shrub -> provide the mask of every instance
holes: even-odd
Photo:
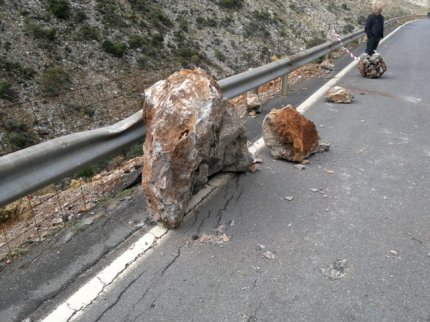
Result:
[[[102,43],[102,47],[104,51],[116,57],[122,57],[124,54],[127,46],[122,43],[117,41],[115,42],[111,42],[110,40],[106,40]]]
[[[36,24],[28,24],[26,27],[26,31],[36,39],[51,41],[54,41],[56,36],[56,29],[54,28],[49,28]]]
[[[343,32],[344,34],[348,34],[352,32],[353,30],[354,32],[354,26],[350,24],[346,24],[343,28]]]
[[[156,33],[152,35],[151,40],[151,44],[156,47],[161,47],[163,44],[163,37],[160,33]]]
[[[5,99],[11,101],[13,101],[16,97],[16,93],[13,88],[11,84],[8,81],[2,80],[0,82],[0,97],[1,99]]]
[[[252,17],[257,20],[259,20],[265,22],[272,22],[272,19],[270,13],[266,11],[259,11],[257,10],[252,12]]]
[[[68,1],[69,0],[48,0],[48,5],[49,9],[57,18],[62,19],[68,19],[70,15],[70,5]]]
[[[143,46],[144,42],[144,41],[141,36],[137,35],[131,35],[128,42],[129,47],[133,49],[140,48]]]
[[[85,12],[81,10],[78,10],[75,15],[75,18],[74,19],[76,23],[80,23],[84,21],[88,18]]]
[[[315,37],[307,41],[304,42],[306,42],[306,46],[307,48],[311,48],[319,45],[325,42],[325,40],[321,38],[317,37]]]
[[[149,18],[151,22],[154,27],[159,28],[163,26],[168,27],[173,27],[173,23],[160,7],[156,6],[154,6],[150,9]]]
[[[366,21],[366,17],[365,17],[362,15],[360,15],[357,19],[357,24],[360,25],[364,25]]]
[[[191,62],[195,64],[200,62],[200,58],[199,53],[195,49],[188,47],[180,47],[178,51],[179,59],[180,63],[184,66],[190,63]]]
[[[9,142],[14,150],[26,148],[27,147],[33,145],[37,142],[35,135],[28,124],[21,120],[13,119],[9,119],[4,122],[4,126]]]
[[[178,23],[179,21],[179,27],[182,31],[187,32],[188,32],[188,23],[187,19],[184,18],[184,17],[180,17],[182,18],[179,18]]]
[[[99,30],[98,28],[94,26],[90,26],[90,25],[85,23],[85,24],[80,27],[76,35],[76,39],[82,41],[99,40],[100,36]]]
[[[21,64],[7,60],[5,57],[0,57],[0,75],[8,76],[10,77],[27,79],[28,80],[33,78],[35,74],[34,70],[30,68],[26,68],[21,65]]]
[[[239,9],[243,7],[243,0],[219,0],[218,3],[219,6],[223,8],[234,9]]]
[[[57,95],[63,91],[64,91],[70,87],[72,83],[71,79],[68,73],[61,67],[55,67],[46,71],[41,78],[39,86],[43,94],[48,95]]]
[[[223,62],[224,62],[226,58],[224,54],[220,50],[216,49],[215,52],[215,57],[219,60]]]

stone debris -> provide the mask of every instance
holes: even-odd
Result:
[[[291,201],[295,198],[292,196],[287,196],[283,198],[287,199],[285,200]]]
[[[388,69],[384,61],[379,53],[376,53],[371,56],[363,52],[360,56],[358,67],[362,77],[373,78],[380,78],[384,73]]]
[[[340,86],[335,86],[329,90],[326,94],[326,99],[328,102],[337,103],[351,103],[353,98],[354,98],[353,92]]]
[[[293,106],[289,105],[281,109],[274,109],[264,118],[262,129],[264,142],[269,149],[272,155],[277,159],[284,159],[295,162],[301,162],[310,155],[319,151],[318,133],[315,124],[296,111]]]
[[[328,60],[325,60],[318,66],[322,69],[330,71],[333,71],[335,67],[335,65]]]
[[[296,164],[294,167],[299,170],[303,170],[306,169],[306,166],[302,164]]]
[[[270,260],[271,260],[275,259],[275,255],[270,251],[266,251],[266,252],[262,254],[262,257],[266,258]]]
[[[246,101],[247,111],[249,115],[256,115],[257,113],[261,113],[261,101],[258,94],[254,92],[247,92],[246,95]]]
[[[198,235],[194,235],[190,238],[194,241],[198,241],[202,244],[213,245],[221,245],[226,242],[229,242],[231,239],[231,237],[224,233],[220,235],[212,235],[204,234],[200,236]]]
[[[398,256],[398,252],[394,250],[392,250],[391,249],[390,254],[394,256]]]
[[[347,263],[346,259],[341,259],[343,260],[338,260],[336,261],[332,264],[325,267],[321,268],[321,272],[328,278],[331,280],[336,280],[340,279],[344,277],[347,270]]]
[[[171,228],[179,226],[185,214],[186,208],[193,192],[198,190],[208,181],[208,177],[220,172],[244,172],[249,171],[249,167],[253,162],[253,158],[248,149],[246,131],[243,123],[239,116],[237,109],[231,108],[224,99],[216,81],[200,69],[178,71],[165,80],[160,81],[145,91],[144,120],[147,128],[144,146],[144,164],[142,185],[150,215],[157,221]]]

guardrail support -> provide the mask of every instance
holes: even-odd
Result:
[[[282,77],[281,91],[281,95],[286,96],[288,95],[288,74],[284,74]]]

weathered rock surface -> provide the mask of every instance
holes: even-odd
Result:
[[[378,78],[382,76],[387,69],[386,65],[380,54],[376,53],[371,56],[365,53],[364,53],[360,56],[359,63],[359,67],[360,73],[362,77],[373,78]]]
[[[307,119],[298,112],[290,105],[281,109],[274,109],[268,114],[264,120],[262,129],[264,142],[270,150],[272,155],[278,159],[285,159],[289,161],[300,162],[312,154],[319,151],[318,134],[315,124],[311,121]]]
[[[184,217],[187,204],[191,197],[193,192],[206,183],[209,176],[222,171],[247,171],[253,160],[247,145],[246,131],[236,109],[230,108],[224,99],[216,82],[200,69],[193,70],[182,70],[172,75],[165,80],[158,82],[145,91],[144,119],[147,129],[144,147],[144,165],[142,185],[150,213],[154,219],[170,227],[175,227],[179,225]]]
[[[333,103],[351,103],[353,98],[354,98],[353,92],[340,86],[335,86],[329,90],[326,94],[326,100]]]

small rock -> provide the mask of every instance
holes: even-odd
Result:
[[[325,172],[328,174],[334,174],[335,172],[335,171],[330,169],[326,169]]]
[[[390,253],[391,255],[398,256],[398,252],[394,250],[391,250]]]
[[[262,255],[262,256],[266,258],[271,260],[276,258],[275,257],[275,256],[272,252],[268,251],[266,252]]]
[[[328,266],[321,268],[321,272],[328,278],[331,280],[336,280],[344,277],[347,269],[347,261],[344,259],[340,260],[337,260],[332,264]]]
[[[52,223],[53,226],[59,225],[63,223],[64,222],[62,218],[54,218],[51,223]]]
[[[306,169],[306,166],[302,164],[297,164],[293,166],[295,167],[293,168],[299,169],[297,170],[302,170]]]
[[[265,249],[265,246],[261,244],[258,244],[258,249],[259,249],[262,250],[260,249]]]
[[[313,188],[309,189],[313,192],[318,192],[319,190],[320,189]]]
[[[283,198],[287,199],[285,200],[291,201],[295,198],[292,196],[288,196]]]

